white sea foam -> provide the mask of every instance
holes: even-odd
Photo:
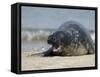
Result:
[[[21,32],[22,38],[21,36],[22,41],[38,41],[47,40],[48,36],[54,32],[54,30],[50,29],[36,29],[32,30],[26,29],[27,30],[22,30],[22,34]],[[90,34],[93,41],[95,41],[95,32],[94,31],[90,31]]]
[[[48,36],[53,32],[51,31],[44,30],[40,30],[34,31],[35,30],[31,31],[25,30],[26,31],[22,31],[22,40],[27,41],[32,41],[36,40],[34,41],[39,40],[46,40]]]

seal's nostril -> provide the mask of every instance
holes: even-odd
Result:
[[[51,41],[53,40],[49,39],[47,40],[48,44],[51,44],[53,42]]]
[[[50,44],[50,40],[47,40],[48,44]]]

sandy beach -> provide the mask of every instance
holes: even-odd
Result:
[[[51,69],[56,69],[65,68],[69,68],[84,67],[90,67],[95,66],[95,55],[94,54],[90,55],[76,56],[70,56],[62,57],[60,56],[48,57],[36,56],[38,55],[34,56],[34,54],[38,53],[35,51],[33,51],[23,50],[21,54],[22,54],[21,57],[21,61],[22,61],[21,65],[22,69],[20,69],[24,71],[27,70],[36,70]]]

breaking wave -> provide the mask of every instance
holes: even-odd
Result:
[[[48,36],[54,32],[54,30],[52,29],[32,29],[34,30],[28,29],[22,30],[22,34],[21,32],[22,38],[21,36],[22,41],[36,41],[43,40],[47,40]]]
[[[54,32],[55,31],[57,30],[54,29],[22,29],[22,31],[21,36],[23,37],[21,37],[22,41],[43,41],[47,40],[48,36]],[[89,31],[91,36],[92,40],[95,41],[95,31]]]

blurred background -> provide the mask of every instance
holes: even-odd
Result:
[[[47,49],[50,47],[47,43],[47,40],[48,36],[58,29],[64,22],[69,21],[71,20],[76,21],[82,24],[85,28],[89,30],[90,33],[93,40],[95,39],[95,11],[91,10],[87,10],[73,9],[67,9],[51,8],[36,7],[32,7],[22,6],[21,9],[22,13],[21,11],[22,20],[21,18],[22,24],[21,22],[22,28],[22,38],[21,36],[22,42],[22,49],[33,49],[31,48],[39,49],[43,48]]]

